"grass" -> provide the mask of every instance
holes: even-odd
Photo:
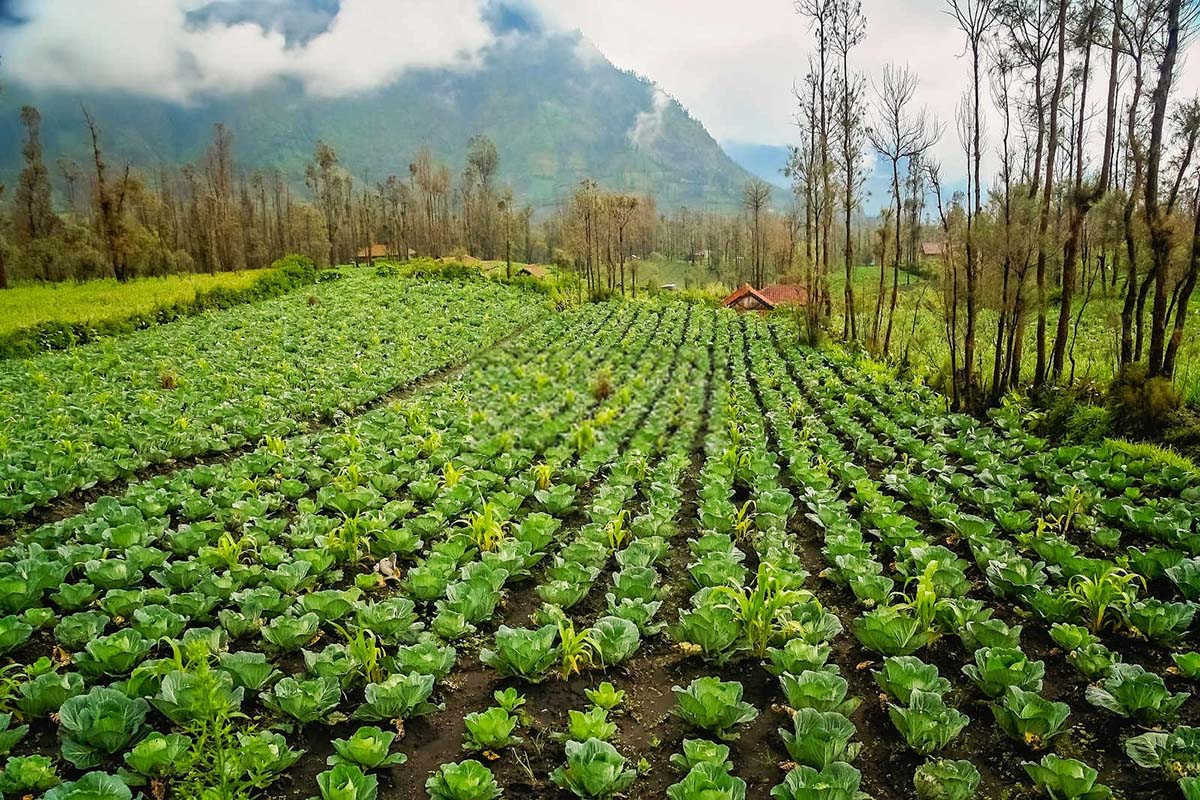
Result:
[[[93,323],[119,319],[149,312],[172,303],[191,300],[197,293],[217,288],[238,290],[246,288],[268,271],[259,269],[210,274],[182,274],[136,279],[121,285],[114,278],[77,283],[33,283],[18,285],[0,292],[0,335],[48,322],[75,323]]]
[[[936,376],[946,372],[949,360],[944,328],[941,293],[933,281],[902,272],[890,354],[897,359],[908,353],[910,363],[919,373]],[[1074,383],[1094,387],[1098,392],[1105,390],[1114,376],[1119,350],[1120,297],[1100,295],[1097,291],[1084,312],[1073,347],[1068,350],[1067,370]],[[1200,338],[1195,332],[1200,326],[1200,308],[1193,304],[1176,371],[1176,384],[1185,403],[1192,408],[1200,408]],[[860,266],[852,272],[861,331],[873,313],[878,292],[878,267]],[[997,316],[993,309],[983,308],[980,312],[977,333],[977,372],[990,382]],[[1021,373],[1027,379],[1033,374],[1036,363],[1036,315],[1032,308],[1026,327]],[[832,329],[840,333],[842,323],[839,309],[845,278],[836,271],[831,277],[830,291],[835,299]],[[1058,306],[1053,303],[1047,309],[1048,349],[1052,346]],[[892,277],[888,267],[884,290],[885,322]]]
[[[1170,448],[1143,442],[1133,442],[1118,438],[1110,438],[1105,440],[1105,445],[1113,451],[1122,453],[1133,459],[1145,459],[1156,463],[1165,464],[1196,475],[1200,475],[1200,470],[1193,460]]]

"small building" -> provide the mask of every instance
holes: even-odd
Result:
[[[397,257],[396,255],[388,245],[375,243],[368,247],[360,248],[357,253],[357,260],[393,259]]]
[[[516,275],[533,277],[539,279],[543,279],[547,277],[548,271],[545,267],[535,264],[525,264],[516,270]]]
[[[945,251],[945,243],[938,241],[934,242],[924,241],[921,246],[921,252],[923,257],[941,257]]]
[[[804,286],[789,284],[768,284],[760,289],[756,289],[745,283],[723,300],[722,306],[743,311],[770,311],[782,307],[801,307],[807,305],[807,292]]]

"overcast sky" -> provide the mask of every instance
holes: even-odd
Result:
[[[311,93],[332,94],[365,90],[384,84],[408,68],[432,66],[471,70],[476,54],[501,36],[518,36],[532,24],[560,30],[581,30],[612,62],[650,77],[698,117],[717,139],[781,145],[795,139],[793,85],[804,73],[812,37],[805,21],[795,14],[791,0],[361,0],[0,0],[0,52],[7,77],[46,88],[129,90],[186,103],[207,92],[238,92],[282,76],[301,80]],[[955,107],[968,82],[969,64],[962,56],[962,34],[944,10],[944,0],[864,0],[869,35],[853,56],[858,69],[870,76],[889,61],[909,65],[921,78],[919,100],[949,126],[937,150],[951,172],[962,158],[952,124]],[[1200,90],[1200,54],[1194,44],[1185,53],[1178,96]]]

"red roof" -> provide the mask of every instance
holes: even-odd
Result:
[[[525,264],[517,270],[517,274],[521,274],[524,273],[536,278],[545,278],[548,274],[545,267],[535,264]]]
[[[357,253],[357,257],[361,259],[372,258],[387,258],[392,256],[390,249],[387,245],[375,243],[368,247],[360,248]]]
[[[807,302],[807,293],[805,287],[797,285],[781,284],[770,284],[759,290],[759,294],[767,299],[774,306],[790,304],[803,305]]]
[[[765,309],[772,309],[782,305],[804,305],[807,301],[807,293],[805,287],[796,285],[782,284],[770,284],[760,289],[752,288],[749,283],[745,283],[724,299],[722,305],[726,307],[733,306],[748,296],[755,298]]]

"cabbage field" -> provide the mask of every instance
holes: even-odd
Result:
[[[844,351],[799,348],[790,322],[677,301],[607,302],[555,310],[545,294],[489,281],[423,281],[359,272],[305,291],[0,366],[0,510],[5,540],[0,559],[0,790],[5,796],[79,800],[270,798],[484,800],[496,798],[668,798],[672,800],[964,800],[1200,798],[1200,653],[1192,627],[1200,592],[1200,481],[1191,473],[1105,447],[1062,446],[1029,434],[1021,408],[1006,405],[985,419],[946,413],[943,397]]]

